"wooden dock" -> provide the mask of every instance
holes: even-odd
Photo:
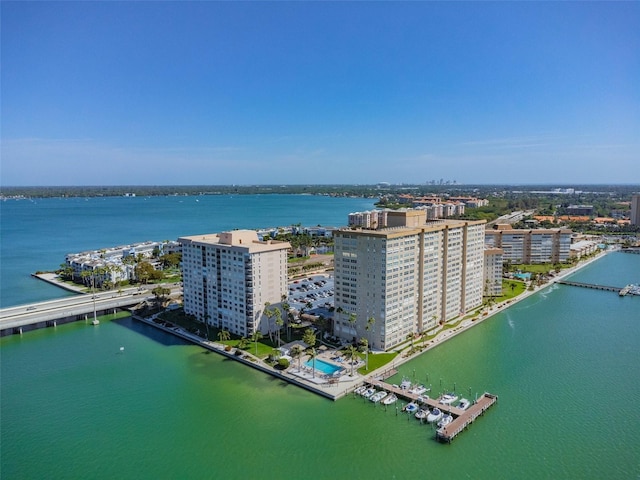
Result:
[[[393,393],[400,398],[411,401],[418,401],[432,408],[437,408],[444,412],[449,413],[454,417],[453,421],[445,427],[439,428],[436,432],[436,440],[449,443],[464,430],[488,409],[497,402],[498,396],[486,392],[473,403],[469,408],[465,410],[446,404],[441,403],[438,399],[434,399],[426,396],[410,393],[405,389],[392,385],[380,380],[370,379],[367,383],[374,387]]]
[[[472,406],[446,426],[438,429],[436,432],[436,438],[438,441],[450,443],[456,436],[464,430],[488,409],[496,403],[498,398],[497,396],[489,393],[484,393]]]

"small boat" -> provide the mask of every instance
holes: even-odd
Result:
[[[412,385],[410,380],[406,379],[403,379],[400,385],[400,388],[403,390],[407,390],[412,387],[410,386]]]
[[[443,394],[439,401],[442,405],[443,404],[449,405],[456,401],[459,397],[452,393],[446,393],[444,394]]]
[[[92,325],[99,325],[100,321],[99,323],[99,320],[95,319],[91,321]]]
[[[415,418],[418,418],[416,419],[421,420],[426,419],[429,414],[430,413],[428,409],[426,409],[420,408],[415,414]]]
[[[388,395],[386,391],[379,391],[373,395],[368,399],[376,404]]]
[[[412,414],[416,413],[418,409],[418,405],[414,402],[410,402],[412,403],[407,404],[404,409],[407,413]]]
[[[373,395],[375,394],[376,390],[373,388],[367,388],[363,394],[361,395],[365,398],[369,398]]]
[[[468,409],[471,404],[471,403],[468,399],[464,398],[462,398],[457,406],[457,408],[464,410]]]
[[[441,428],[446,426],[452,422],[453,421],[453,417],[449,414],[444,414],[441,419],[437,424],[437,426]]]
[[[427,422],[432,423],[437,421],[441,419],[443,415],[442,411],[438,408],[434,408],[428,415],[427,418]]]
[[[417,385],[415,386],[409,390],[409,393],[415,394],[417,395],[421,395],[426,392],[430,390],[423,385]]]
[[[398,399],[398,398],[394,393],[390,394],[383,399],[381,403],[385,405],[389,405],[395,403]]]
[[[367,387],[365,386],[360,386],[354,390],[354,393],[358,395],[362,395],[366,390]]]

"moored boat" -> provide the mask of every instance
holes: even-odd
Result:
[[[426,419],[429,414],[430,413],[428,409],[424,408],[420,408],[415,414],[415,417],[419,420],[421,420]]]
[[[464,398],[462,398],[457,406],[457,408],[464,410],[468,409],[471,404],[471,403],[468,399]]]
[[[442,411],[436,407],[427,415],[427,422],[431,423],[437,421],[441,419],[443,415]]]
[[[389,405],[397,401],[399,399],[398,398],[395,394],[391,393],[383,399],[381,403],[385,405]]]
[[[439,400],[440,403],[443,404],[449,405],[456,401],[459,397],[452,393],[444,393]]]
[[[409,393],[415,394],[417,395],[421,395],[426,392],[430,390],[423,385],[417,385],[415,386],[409,390]]]
[[[414,402],[410,402],[412,403],[407,404],[404,409],[407,413],[412,414],[416,413],[418,409],[418,405]]]
[[[358,395],[362,395],[366,390],[368,388],[364,385],[359,387],[354,390],[354,393]]]
[[[378,391],[369,398],[369,400],[375,403],[377,403],[387,396],[387,392],[385,391]]]
[[[446,426],[452,422],[453,421],[453,417],[449,414],[444,414],[440,420],[439,422],[438,420],[437,426],[441,428]]]
[[[363,394],[361,395],[365,398],[369,398],[376,393],[376,390],[373,388],[367,388]]]

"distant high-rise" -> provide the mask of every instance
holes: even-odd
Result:
[[[631,225],[640,225],[640,195],[633,195],[631,202],[631,214],[630,221]]]

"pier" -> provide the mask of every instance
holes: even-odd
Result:
[[[449,424],[444,427],[440,428],[436,431],[436,440],[443,442],[450,443],[455,437],[466,429],[472,423],[487,410],[497,402],[498,396],[488,393],[484,393],[472,406],[457,417]]]
[[[381,389],[394,394],[399,398],[411,401],[420,401],[420,403],[425,404],[432,408],[437,408],[453,416],[454,420],[447,426],[440,428],[436,431],[436,440],[443,442],[449,443],[487,410],[497,402],[499,396],[486,392],[475,401],[469,408],[465,410],[446,404],[441,403],[438,399],[433,399],[425,395],[420,395],[411,393],[406,389],[378,380],[370,379],[367,383],[374,387]]]
[[[637,295],[636,290],[633,285],[628,285],[624,287],[609,286],[603,285],[586,283],[569,281],[565,280],[559,280],[557,283],[565,285],[574,286],[593,289],[616,292],[621,296],[624,296],[628,294],[633,295]]]

